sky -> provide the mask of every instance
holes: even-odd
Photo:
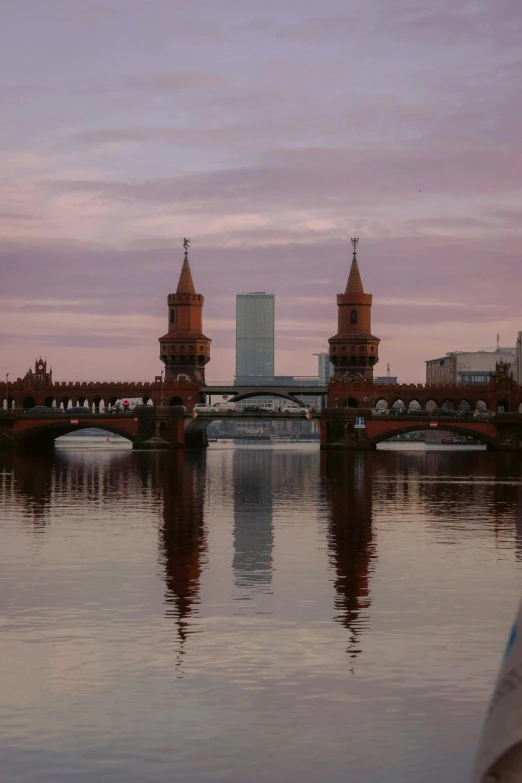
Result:
[[[521,112],[522,8],[518,0],[439,0],[435,3],[424,0],[195,0],[21,0],[3,5],[0,39],[0,375],[22,376],[38,355],[46,356],[57,380],[149,380],[161,370],[157,338],[167,330],[167,295],[175,290],[183,258],[182,237],[192,238],[190,258],[196,290],[205,296],[204,331],[213,340],[207,379],[230,380],[235,372],[235,293],[264,290],[276,294],[276,373],[315,375],[316,357],[337,329],[336,294],[344,290],[351,260],[350,236],[360,237],[358,258],[365,290],[373,294],[373,333],[382,339],[376,374],[390,372],[404,382],[425,380],[425,361],[453,350],[495,349],[497,332],[502,345],[514,345],[522,323],[520,288],[522,192]]]

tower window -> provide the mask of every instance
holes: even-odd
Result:
[[[176,322],[176,312],[175,308],[171,308],[170,313],[170,323],[173,324]]]
[[[350,314],[350,324],[357,324],[358,320],[358,315],[357,310],[353,309],[352,310]]]
[[[180,351],[184,352],[185,351],[185,347],[184,345],[180,345]]]
[[[351,352],[355,352],[356,350],[356,346],[352,345],[351,348]]]
[[[365,348],[362,344],[360,347],[360,352],[364,352],[365,350]]]
[[[195,349],[194,345],[190,345],[189,348],[190,351],[194,351]]]
[[[343,345],[341,349],[341,350],[343,353],[346,352],[346,348],[347,349],[345,345]]]

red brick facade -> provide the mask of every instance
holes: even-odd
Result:
[[[210,346],[211,340],[205,336],[202,330],[202,318],[204,298],[201,294],[196,293],[188,258],[188,245],[187,245],[176,293],[168,295],[168,332],[159,338],[160,348],[160,358],[165,366],[165,377],[177,379],[183,376],[194,377],[203,384],[205,367],[210,359]]]
[[[358,240],[352,240],[354,247],[353,258],[345,292],[337,295],[338,319],[338,332],[328,341],[330,347],[329,351],[330,361],[335,366],[335,379],[358,379],[370,381],[373,379],[373,368],[378,360],[379,339],[371,333],[371,317],[372,295],[364,292],[357,260],[356,248]]]

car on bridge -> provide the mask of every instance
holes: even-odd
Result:
[[[475,417],[484,416],[494,416],[496,415],[494,411],[489,410],[485,408],[478,408],[474,411],[474,415]]]
[[[281,412],[286,413],[294,413],[300,415],[306,415],[311,409],[305,406],[301,406],[296,404],[291,403],[287,403],[282,406]]]
[[[74,406],[65,410],[64,411],[65,414],[90,414],[91,412],[90,408],[85,406]]]
[[[236,412],[236,404],[233,402],[215,402],[217,403],[210,404],[204,403],[196,404],[193,409],[196,414],[203,413],[229,413]]]

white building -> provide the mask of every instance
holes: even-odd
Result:
[[[497,363],[501,361],[511,365],[511,372],[516,373],[516,357],[517,349],[509,347],[500,347],[495,351],[481,351],[469,352],[459,351],[449,352],[443,357],[426,362],[426,383],[431,384],[454,384],[460,385],[477,384],[488,384],[490,376],[495,370]]]

